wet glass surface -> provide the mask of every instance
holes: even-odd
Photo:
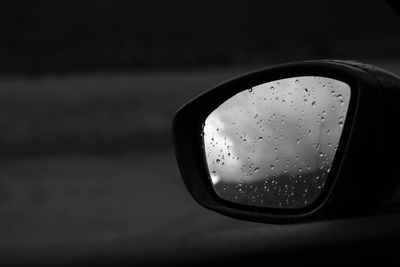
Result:
[[[226,101],[207,117],[204,128],[204,147],[211,181],[217,194],[225,200],[255,206],[278,208],[301,208],[307,206],[316,200],[324,188],[340,139],[350,99],[350,86],[343,82],[325,77],[306,76],[279,80],[246,89]]]

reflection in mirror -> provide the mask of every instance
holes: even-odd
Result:
[[[291,209],[306,207],[317,199],[325,185],[339,142],[345,120],[350,98],[350,86],[343,82],[325,77],[304,76],[279,80],[263,84],[240,92],[222,104],[207,117],[204,127],[204,148],[211,180],[216,193],[222,198],[229,201],[254,206]]]

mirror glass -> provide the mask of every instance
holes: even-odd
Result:
[[[248,88],[230,98],[210,114],[205,121],[203,131],[204,148],[211,182],[216,193],[222,198],[229,201],[254,206],[288,209],[304,208],[314,202],[322,192],[338,146],[345,120],[350,98],[350,86],[342,81],[324,77],[303,76],[269,82],[252,88]]]

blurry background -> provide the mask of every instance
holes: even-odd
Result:
[[[24,1],[1,3],[0,11],[0,247],[43,244],[50,242],[83,242],[99,240],[147,240],[179,235],[190,238],[202,233],[256,225],[227,218],[201,208],[187,193],[177,169],[172,149],[170,126],[174,112],[185,102],[211,86],[237,75],[263,66],[297,60],[331,58],[359,60],[386,68],[400,74],[400,18],[384,1],[376,0],[287,1],[122,1],[100,0],[94,1]]]

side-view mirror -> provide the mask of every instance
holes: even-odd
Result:
[[[189,192],[203,206],[222,214],[237,218],[262,222],[287,223],[329,217],[358,216],[377,212],[383,207],[396,205],[399,201],[400,172],[397,167],[400,150],[400,135],[398,131],[400,108],[400,77],[379,68],[353,61],[322,60],[293,63],[275,66],[249,73],[216,86],[183,106],[174,117],[173,132],[175,151],[180,171]]]

